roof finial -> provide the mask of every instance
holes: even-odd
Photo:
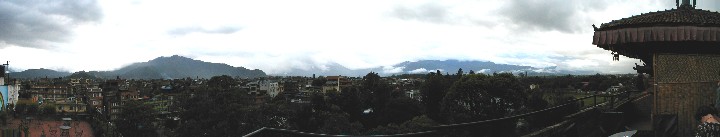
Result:
[[[692,4],[690,0],[682,0],[680,3],[679,0],[676,0],[676,4],[678,7],[678,9],[694,9],[696,4],[696,0],[691,1],[693,2]]]

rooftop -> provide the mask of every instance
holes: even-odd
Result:
[[[683,5],[675,9],[646,13],[616,20],[606,23],[601,24],[599,30],[610,30],[622,28],[635,27],[662,26],[695,26],[720,27],[720,13],[701,9],[697,9],[692,6],[688,5]]]

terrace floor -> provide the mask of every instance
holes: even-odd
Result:
[[[60,137],[62,133],[61,125],[62,127],[64,122],[60,119],[33,119],[28,123],[29,127],[30,137],[46,137]],[[93,137],[94,135],[91,127],[89,123],[85,121],[79,120],[73,120],[68,123],[70,128],[68,131],[69,137]],[[17,118],[8,122],[8,124],[5,128],[4,126],[3,129],[13,129],[17,130],[21,123],[21,119]]]

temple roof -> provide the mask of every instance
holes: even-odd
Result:
[[[720,27],[720,13],[708,11],[709,10],[695,9],[694,7],[687,5],[689,6],[681,6],[677,9],[673,9],[662,11],[652,12],[612,21],[608,23],[601,24],[600,28],[597,30],[609,30],[632,27],[666,26],[707,26]]]

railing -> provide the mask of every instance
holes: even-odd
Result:
[[[295,136],[316,137],[351,137],[358,136],[379,137],[405,137],[420,136],[424,136],[434,134],[438,132],[434,130],[420,132],[410,133],[399,134],[387,135],[334,135],[324,134],[314,133],[302,132],[295,130],[281,129],[264,127],[260,129],[243,136],[244,137],[250,137],[255,135],[261,132],[274,132],[279,133],[290,134]]]
[[[565,117],[567,119],[577,116],[590,110],[602,108],[607,109],[614,109],[621,104],[616,104],[620,101],[624,101],[625,104],[630,98],[630,91],[625,91],[619,93],[607,95],[603,94],[595,94],[570,100],[565,103],[544,109],[517,115],[493,119],[462,123],[433,126],[431,130],[419,132],[388,135],[337,135],[313,133],[303,132],[295,130],[283,129],[264,127],[243,136],[244,137],[251,137],[265,132],[286,134],[294,136],[323,137],[353,137],[357,136],[380,137],[395,137],[418,136],[424,136],[444,133],[451,129],[457,129],[485,125],[489,123],[508,121],[535,115],[541,113],[555,110],[575,104],[579,101],[583,101],[592,98],[594,104],[586,107],[584,105],[579,111]],[[566,120],[546,128],[535,131],[525,136],[539,135],[552,130],[570,122]],[[605,99],[601,102],[596,101],[600,97]]]

